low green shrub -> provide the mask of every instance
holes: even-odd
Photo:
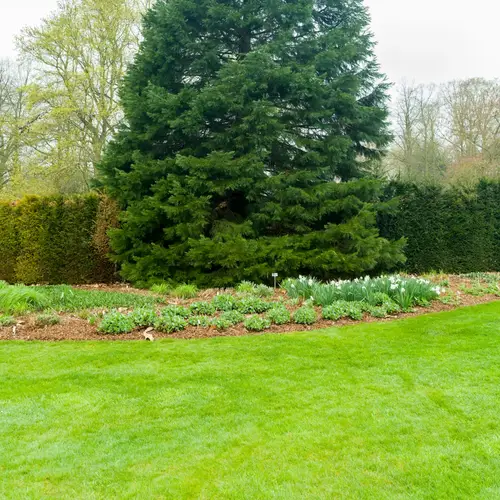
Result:
[[[117,311],[112,311],[104,315],[98,327],[98,331],[108,334],[119,334],[130,333],[134,328],[134,324],[132,318],[128,315],[121,313]]]
[[[385,318],[387,315],[387,309],[383,306],[371,306],[370,311],[366,311],[372,316],[375,318]]]
[[[295,323],[300,324],[314,324],[317,320],[317,315],[315,309],[309,306],[303,306],[295,311],[293,314],[293,319]]]
[[[291,320],[291,315],[287,308],[283,305],[279,305],[270,309],[267,314],[267,318],[274,324],[279,325],[288,324]]]
[[[270,287],[262,284],[258,285],[252,282],[248,281],[244,281],[235,287],[235,292],[242,294],[255,295],[259,297],[269,297],[274,294],[274,290]]]
[[[236,305],[236,301],[235,297],[229,294],[220,294],[213,297],[212,303],[218,311],[229,311],[235,309]]]
[[[224,330],[233,326],[232,322],[224,318],[220,317],[216,317],[211,320],[211,326],[212,326],[219,330]]]
[[[338,320],[342,318],[350,318],[354,320],[361,320],[363,317],[363,311],[367,305],[359,302],[338,301],[323,308],[322,311],[322,318],[329,320]]]
[[[206,328],[212,325],[212,320],[210,317],[203,315],[196,315],[188,318],[188,324],[192,326],[196,326]]]
[[[148,327],[153,326],[155,321],[156,321],[157,315],[154,309],[145,307],[141,307],[133,310],[129,315],[135,327]]]
[[[274,289],[271,287],[261,284],[256,286],[255,290],[255,294],[260,297],[270,297],[274,295]]]
[[[12,326],[16,324],[16,319],[12,316],[4,315],[0,315],[0,327],[7,327]]]
[[[201,302],[196,302],[192,303],[189,307],[191,313],[198,315],[211,315],[215,314],[216,310],[216,308],[214,304],[210,302],[204,301],[199,301]]]
[[[256,314],[262,313],[270,309],[274,304],[265,301],[260,298],[256,297],[245,297],[236,301],[236,309],[240,312],[244,314],[251,314],[258,313]]]
[[[245,293],[250,294],[254,293],[254,292],[256,288],[256,284],[252,282],[248,281],[243,281],[235,287],[235,291],[239,293]]]
[[[174,305],[171,305],[166,307],[161,310],[161,315],[166,317],[169,316],[179,316],[184,318],[188,318],[191,314],[190,310],[187,307]]]
[[[176,287],[170,293],[173,297],[185,299],[190,299],[196,297],[198,293],[198,288],[194,285],[187,284],[183,284]]]
[[[245,319],[244,324],[243,322],[245,328],[250,331],[262,331],[271,327],[271,322],[269,319],[260,317],[260,316],[255,315],[249,317]]]
[[[0,312],[6,314],[19,314],[31,311],[39,311],[49,306],[50,302],[44,291],[38,288],[24,286],[18,285],[0,288]]]
[[[167,295],[171,290],[171,286],[167,283],[156,283],[150,287],[150,291],[157,294],[163,295]]]
[[[39,314],[35,319],[35,326],[40,328],[43,327],[48,326],[52,326],[60,323],[61,322],[61,318],[57,315],[53,314]]]
[[[167,333],[171,333],[184,330],[188,325],[188,323],[184,317],[175,315],[167,315],[165,316],[161,316],[156,319],[154,325],[155,330],[159,332]]]
[[[223,321],[228,321],[231,325],[235,325],[240,323],[244,321],[245,317],[241,312],[234,310],[232,311],[226,311],[221,314],[220,317]]]

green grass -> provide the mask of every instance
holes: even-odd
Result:
[[[500,497],[500,302],[405,320],[304,333],[209,339],[190,341],[51,343],[8,342],[0,345],[0,498],[125,499],[147,498],[262,499],[346,498],[361,499],[495,499]]]
[[[31,287],[20,285],[8,285],[0,288],[0,314],[21,314],[29,312],[46,310],[51,311],[67,312],[100,308],[111,308],[151,306],[156,303],[161,302],[161,298],[145,295],[129,293],[86,290],[73,288],[65,285],[57,286],[43,286]]]

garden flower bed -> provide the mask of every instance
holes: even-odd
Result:
[[[96,340],[138,340],[148,338],[194,338],[247,335],[265,332],[274,333],[316,329],[359,322],[388,321],[398,318],[450,309],[462,306],[498,300],[500,275],[480,273],[460,276],[438,274],[422,277],[398,275],[374,278],[367,277],[350,281],[342,280],[323,283],[309,276],[285,280],[278,289],[245,282],[233,289],[215,289],[198,291],[194,286],[184,285],[173,290],[164,284],[157,285],[148,291],[135,289],[123,284],[111,286],[92,285],[81,287],[33,287],[13,286],[3,283],[0,287],[0,339],[37,340]]]

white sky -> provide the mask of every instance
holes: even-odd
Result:
[[[418,83],[438,83],[453,79],[480,76],[488,78],[500,77],[500,30],[498,26],[500,18],[500,0],[364,0],[372,15],[372,30],[378,43],[377,52],[382,71],[388,75],[390,81],[397,83],[403,79]],[[23,26],[36,24],[56,7],[58,0],[0,0],[0,58],[15,56],[13,39]]]

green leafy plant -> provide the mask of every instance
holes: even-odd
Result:
[[[129,316],[133,323],[135,327],[149,327],[153,325],[156,320],[157,315],[154,309],[145,307],[141,307],[143,308],[138,308],[133,310],[129,315]]]
[[[270,297],[274,295],[274,290],[272,287],[264,285],[265,284],[261,284],[256,286],[255,291],[254,293],[258,296],[263,298],[266,297]]]
[[[260,298],[256,297],[244,297],[246,298],[239,299],[236,303],[236,309],[244,314],[262,313],[270,309],[274,304],[265,301]]]
[[[192,303],[189,307],[190,312],[194,314],[201,315],[213,315],[216,311],[216,306],[211,302],[203,301],[199,301],[201,302],[196,302]]]
[[[229,311],[235,309],[236,305],[236,301],[235,297],[229,294],[220,294],[213,297],[212,303],[218,311]]]
[[[60,323],[61,319],[58,315],[45,313],[47,314],[41,314],[36,316],[35,321],[35,326],[40,328],[43,327],[48,326],[52,326]]]
[[[150,287],[151,292],[162,295],[168,295],[172,288],[171,287],[168,283],[157,283],[153,285]]]
[[[388,299],[398,304],[402,309],[407,310],[413,305],[429,302],[435,299],[443,292],[441,288],[422,278],[402,277],[397,275],[374,278],[367,276],[363,279],[345,280],[332,281],[328,283],[324,283],[312,278],[303,277],[293,280],[285,280],[283,285],[290,297],[295,298],[300,297],[304,299],[313,301],[315,305],[327,306],[339,301],[358,302],[364,302],[374,305],[380,305]]]
[[[192,326],[196,326],[206,328],[212,325],[212,320],[210,317],[202,315],[196,315],[188,318],[188,324]]]
[[[221,319],[229,322],[233,325],[239,324],[240,323],[244,321],[245,317],[241,312],[234,310],[233,311],[229,311],[223,312],[220,316]]]
[[[288,324],[291,320],[291,315],[287,308],[283,305],[273,307],[267,314],[267,318],[274,324],[279,325]]]
[[[224,318],[220,317],[216,317],[211,320],[211,326],[212,326],[219,330],[224,330],[233,326],[232,322]]]
[[[184,317],[175,315],[167,315],[165,316],[160,316],[155,320],[154,327],[158,332],[171,333],[184,330],[188,325],[188,323]]]
[[[25,313],[29,311],[37,311],[42,310],[50,305],[50,301],[44,291],[38,288],[17,285],[0,288],[0,312],[7,314],[18,314]]]
[[[363,312],[365,305],[359,302],[338,301],[323,308],[322,311],[322,318],[329,320],[337,320],[348,317],[354,320],[361,320],[363,317]]]
[[[16,319],[12,316],[4,315],[0,315],[0,327],[7,327],[12,326],[16,324]]]
[[[256,284],[252,282],[248,281],[243,281],[235,287],[235,291],[239,293],[243,293],[250,294],[254,293],[256,288]]]
[[[369,310],[367,311],[372,317],[379,318],[383,318],[387,317],[387,310],[383,305],[381,306],[371,306]]]
[[[198,290],[197,286],[190,284],[184,284],[178,286],[171,291],[171,294],[173,297],[187,299],[195,298],[198,294]]]
[[[303,306],[295,311],[293,314],[293,319],[295,323],[300,324],[314,324],[317,320],[317,316],[316,312],[314,308],[309,306]]]
[[[271,327],[271,320],[254,315],[245,319],[244,324],[243,322],[245,328],[250,331],[262,331]]]
[[[161,310],[161,315],[166,317],[169,316],[179,316],[184,318],[188,318],[191,314],[191,312],[189,308],[183,306],[171,305],[166,307]]]
[[[109,334],[119,334],[130,333],[134,328],[134,324],[132,318],[125,314],[121,313],[117,311],[112,311],[104,315],[98,327],[98,331]]]

